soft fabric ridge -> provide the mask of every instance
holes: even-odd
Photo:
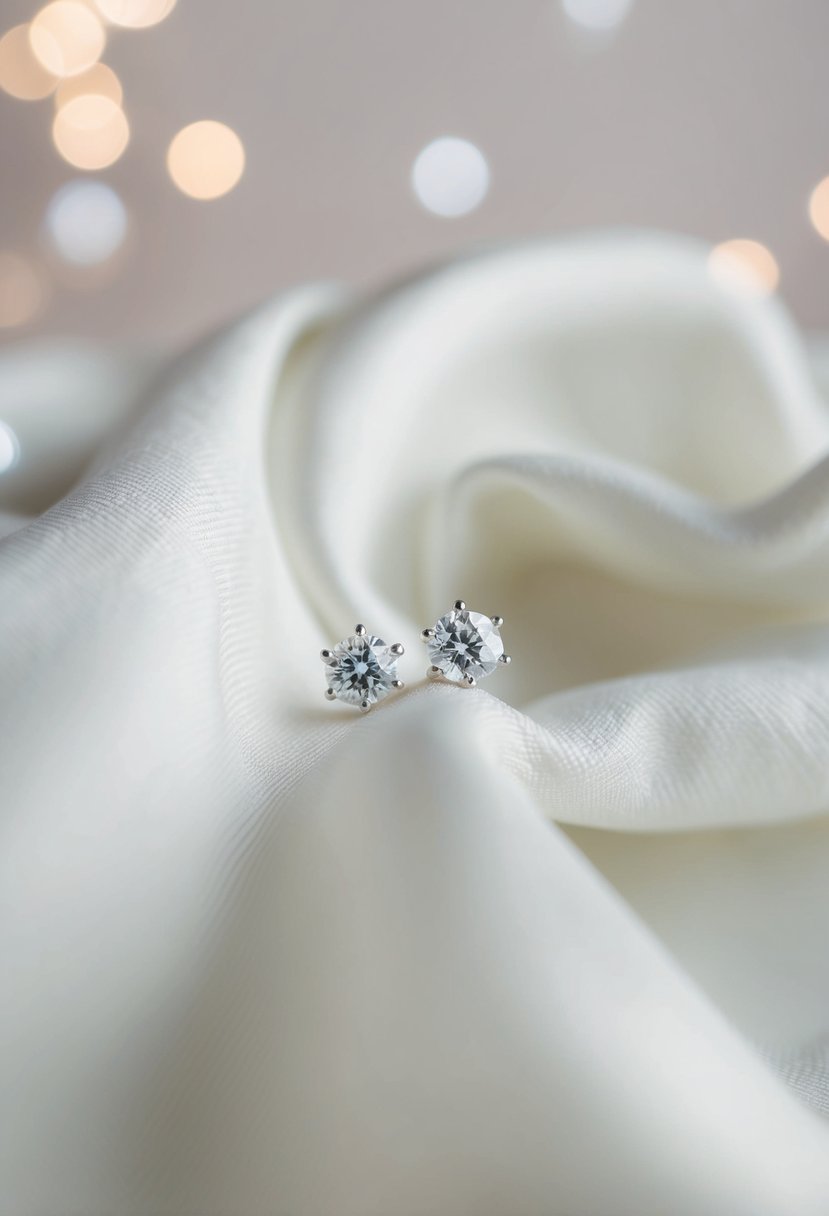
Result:
[[[301,288],[273,300],[174,359],[152,361],[64,345],[10,351],[0,358],[0,415],[21,437],[21,463],[0,478],[0,964],[2,976],[0,1191],[8,1216],[334,1216],[665,1216],[819,1216],[829,1210],[829,951],[829,416],[808,351],[781,305],[712,279],[695,245],[644,235],[524,244],[481,252],[358,300],[330,285]],[[461,596],[475,610],[502,615],[511,665],[475,691],[427,683],[419,632]],[[408,648],[399,671],[408,688],[364,716],[325,701],[320,652],[360,622]]]

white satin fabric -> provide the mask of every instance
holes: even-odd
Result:
[[[829,1209],[829,1037],[829,415],[803,346],[781,308],[711,283],[697,249],[658,238],[607,239],[503,249],[468,258],[355,304],[333,288],[302,289],[268,304],[139,385],[136,367],[111,356],[48,350],[7,355],[0,365],[0,414],[20,433],[24,459],[0,481],[5,537],[0,544],[0,788],[2,792],[0,1189],[7,1216],[754,1216],[823,1216]],[[475,691],[424,684],[419,631],[461,595],[473,608],[502,615],[512,666]],[[406,646],[406,692],[363,717],[326,701],[318,650],[348,634],[356,621]],[[96,457],[74,489],[64,492],[94,446]]]

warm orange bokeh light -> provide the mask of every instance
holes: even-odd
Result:
[[[9,30],[0,41],[0,88],[12,96],[25,100],[37,100],[48,96],[54,89],[57,82],[56,77],[45,69],[35,56],[31,45],[28,25],[18,25]]]
[[[7,328],[21,325],[32,319],[40,309],[44,296],[41,280],[35,268],[24,258],[18,254],[8,251],[0,251],[0,328]]]
[[[814,227],[820,236],[829,242],[829,177],[825,177],[812,191],[809,202],[809,216]]]
[[[244,146],[234,131],[222,123],[210,120],[204,120],[192,124],[179,131],[170,144],[167,155],[168,170],[176,186],[184,193],[193,198],[203,200],[215,199],[229,192],[238,182],[244,170],[245,160]]]
[[[98,10],[106,20],[116,25],[129,28],[145,28],[156,24],[166,18],[175,6],[177,0],[96,0]]]
[[[123,97],[123,91],[120,80],[112,69],[103,63],[97,63],[82,74],[64,79],[58,86],[55,95],[56,108],[60,108],[76,97],[84,95],[98,95],[106,97],[120,107]]]
[[[124,151],[129,140],[129,127],[123,111],[112,99],[99,95],[82,95],[72,99],[58,109],[53,122],[53,141],[62,157],[77,168],[88,170],[102,169],[114,163]]]
[[[59,77],[73,76],[85,71],[99,59],[105,44],[105,34],[103,26],[97,15],[79,0],[55,0],[39,11],[29,27],[30,43],[35,56],[45,69]]]
[[[734,239],[718,245],[710,252],[708,264],[710,272],[718,281],[730,286],[737,286],[761,295],[769,295],[776,289],[780,276],[778,264],[771,252],[762,243],[748,239]]]

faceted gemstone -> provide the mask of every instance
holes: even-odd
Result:
[[[491,674],[496,668],[504,649],[499,629],[490,618],[480,613],[455,608],[438,620],[434,632],[434,637],[429,639],[428,648],[431,662],[449,681],[462,682],[471,676],[476,680]]]
[[[352,636],[342,641],[332,650],[329,658],[324,662],[328,686],[340,700],[359,706],[364,701],[373,704],[383,699],[393,690],[393,684],[397,677],[398,657],[382,639],[370,634]]]

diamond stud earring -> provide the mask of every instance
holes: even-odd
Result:
[[[458,600],[451,611],[440,618],[433,627],[422,630],[421,639],[427,644],[431,665],[426,674],[431,678],[440,678],[473,688],[479,680],[492,674],[499,664],[508,665],[512,659],[505,654],[500,632],[504,618],[486,616],[480,613],[469,611],[462,600]]]
[[[363,624],[357,624],[354,635],[340,642],[332,649],[322,649],[320,656],[325,666],[327,679],[326,698],[332,701],[338,699],[367,711],[394,690],[403,688],[405,684],[397,678],[397,660],[405,652],[401,643],[389,645],[379,637],[369,634]]]

